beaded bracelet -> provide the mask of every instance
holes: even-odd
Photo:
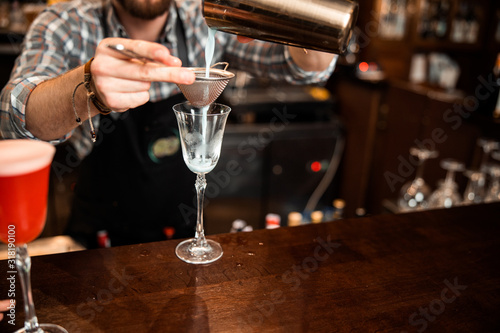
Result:
[[[88,118],[91,130],[90,132],[91,136],[93,142],[96,142],[96,133],[91,119],[91,115],[90,100],[99,112],[104,115],[108,115],[112,110],[98,100],[97,96],[91,87],[91,78],[90,67],[92,62],[95,58],[91,58],[84,66],[84,81],[77,84],[73,91],[72,98],[72,104],[76,122],[80,125],[82,124],[81,118],[78,115],[76,110],[75,99],[75,95],[78,88],[83,84],[87,91],[87,104]]]

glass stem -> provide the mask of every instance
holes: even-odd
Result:
[[[449,170],[446,175],[445,182],[445,184],[450,184],[454,182],[454,171],[450,170]]]
[[[499,177],[495,177],[492,181],[490,187],[490,193],[493,195],[499,196],[498,195],[497,193],[500,193],[500,179]]]
[[[197,217],[196,230],[195,237],[196,247],[205,247],[207,244],[204,232],[203,219],[203,211],[205,190],[207,185],[205,174],[198,173],[197,178],[195,184],[197,195]]]
[[[422,178],[424,169],[425,162],[426,161],[421,159],[419,162],[416,172],[416,176],[415,179],[420,179]]]
[[[31,259],[29,256],[27,249],[27,245],[24,244],[16,247],[16,264],[17,268],[21,281],[24,302],[25,316],[25,320],[24,327],[27,333],[43,332],[39,327],[38,320],[36,316],[35,311],[32,293],[30,274],[31,266]]]

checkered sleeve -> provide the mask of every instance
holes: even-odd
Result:
[[[57,15],[50,11],[46,11],[36,19],[26,36],[23,45],[23,49],[16,61],[9,81],[0,94],[0,136],[4,138],[24,138],[37,139],[26,128],[25,114],[27,102],[31,93],[39,84],[67,71],[69,66],[68,61],[63,55],[68,46],[66,41],[70,33],[69,29]],[[56,144],[70,137],[71,132],[52,143]]]
[[[44,81],[44,78],[36,77],[21,80],[9,82],[3,90],[0,96],[0,137],[6,139],[25,138],[36,139],[26,128],[25,119],[25,108],[26,102],[31,92],[36,86],[39,83]]]

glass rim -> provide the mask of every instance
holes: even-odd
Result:
[[[202,116],[202,111],[203,107],[198,107],[193,105],[188,101],[187,101],[175,104],[172,108],[175,113],[183,113],[196,116]],[[207,116],[218,116],[222,115],[229,114],[232,110],[230,106],[220,103],[213,103],[209,105],[209,107],[208,111],[210,111],[212,106],[221,106],[220,111],[221,112],[215,113],[211,113],[207,112]],[[188,105],[192,108],[189,110],[176,110],[175,108],[182,105]],[[193,108],[195,111],[195,113],[192,112]]]
[[[0,150],[2,154],[0,157],[0,176],[4,177],[9,176],[16,176],[37,171],[51,165],[56,149],[53,145],[45,141],[29,139],[5,139],[0,141]]]

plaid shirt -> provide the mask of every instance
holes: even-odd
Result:
[[[123,26],[119,21],[109,1],[83,0],[74,0],[70,2],[58,3],[46,9],[34,22],[25,38],[22,53],[17,59],[9,82],[2,91],[0,98],[0,138],[27,138],[36,139],[25,127],[25,106],[32,90],[42,82],[55,77],[84,64],[93,56],[100,41],[106,37],[129,38]],[[257,41],[247,44],[239,43],[234,35],[218,33],[216,39],[214,62],[224,60],[229,62],[232,68],[240,68],[255,75],[297,84],[324,83],[332,73],[336,63],[336,57],[327,70],[320,72],[304,72],[292,60],[287,48],[282,45]],[[164,34],[157,41],[166,46],[174,56],[179,56],[177,49],[176,24],[179,15],[183,23],[190,66],[205,67],[204,51],[208,33],[208,28],[202,16],[201,0],[176,0],[172,4]],[[88,122],[58,140],[51,141],[54,145],[70,138],[80,156],[84,156],[93,148],[88,132]],[[180,92],[174,83],[154,82],[150,89],[150,100],[153,102],[167,98]],[[97,130],[99,124],[99,114],[92,119]],[[107,26],[104,30],[102,22]]]

